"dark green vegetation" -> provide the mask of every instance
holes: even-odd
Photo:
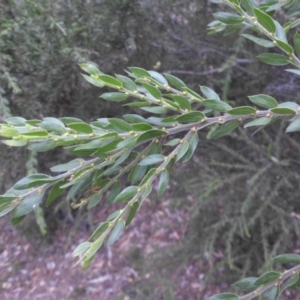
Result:
[[[157,70],[179,76],[190,87],[197,91],[199,84],[212,87],[220,95],[222,100],[233,107],[250,104],[245,96],[265,93],[273,96],[279,101],[298,101],[293,87],[299,82],[293,74],[287,74],[281,69],[274,69],[259,62],[255,57],[261,49],[240,35],[214,39],[206,36],[207,12],[214,8],[213,4],[192,2],[186,4],[163,1],[154,4],[149,1],[109,1],[88,4],[84,1],[42,1],[25,1],[1,5],[1,57],[1,82],[4,87],[1,91],[1,120],[13,115],[20,115],[27,119],[70,116],[89,122],[101,117],[117,118],[126,113],[142,113],[136,108],[131,109],[106,101],[99,101],[99,88],[93,88],[82,79],[77,64],[88,61],[96,62],[103,73],[110,74],[124,74],[125,66],[136,65],[148,70]],[[187,191],[197,198],[190,226],[183,245],[174,250],[174,256],[179,262],[195,256],[202,262],[204,256],[208,256],[211,266],[216,265],[212,255],[216,250],[225,253],[216,266],[227,266],[235,277],[248,274],[256,275],[265,269],[270,257],[293,248],[293,237],[299,234],[298,181],[299,145],[296,134],[287,136],[282,134],[288,124],[283,122],[256,133],[252,138],[253,129],[239,130],[222,140],[205,141],[203,133],[199,133],[200,145],[192,164],[187,164],[187,169],[179,171],[190,176],[186,183],[178,182],[182,197],[175,196],[177,205],[184,205]],[[8,151],[1,145],[1,166],[1,188],[4,192],[25,172],[24,167],[29,152],[21,151]],[[37,167],[40,172],[48,172],[49,167],[69,160],[72,156],[56,150],[48,154],[39,154],[35,163],[35,153],[29,156],[27,173],[32,175]],[[227,16],[218,14],[217,18],[223,22]],[[283,15],[283,23],[288,20],[289,16]],[[194,108],[201,108],[201,103],[195,103]],[[75,196],[75,204],[82,198]],[[37,216],[43,211],[35,209]],[[164,117],[170,116],[170,112],[165,112]],[[101,93],[110,91],[107,87]],[[150,115],[143,112],[145,118]]]

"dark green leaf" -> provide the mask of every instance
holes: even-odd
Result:
[[[138,192],[138,188],[135,186],[130,186],[126,188],[116,197],[114,202],[116,203],[123,202],[129,200],[129,199],[134,197]]]
[[[130,206],[130,211],[126,220],[126,222],[125,226],[128,226],[130,224],[134,217],[139,207],[139,203],[140,202],[136,201],[131,205]]]
[[[128,131],[128,132],[132,130],[132,126],[125,121],[120,119],[114,118],[110,118],[112,119],[109,119],[110,124],[111,124],[115,127],[121,129],[123,131]]]
[[[35,143],[30,144],[27,148],[32,151],[41,152],[45,152],[50,150],[56,147],[56,143],[55,141],[51,139],[52,140],[46,140],[41,142]]]
[[[204,100],[202,103],[205,107],[214,111],[223,112],[227,112],[227,111],[232,109],[232,107],[224,101],[216,100],[211,99],[213,100],[208,99],[210,100]]]
[[[129,175],[128,176],[129,181],[133,184],[142,179],[146,172],[148,167],[146,166],[135,165],[137,166],[133,167]]]
[[[253,283],[259,278],[255,277],[248,277],[250,278],[245,278],[233,284],[234,287],[242,291],[248,292],[249,291],[254,290],[258,287]]]
[[[32,132],[28,132],[21,134],[24,136],[28,139],[29,139],[30,137],[34,139],[36,138],[43,137],[47,137],[50,135],[45,131],[30,131]]]
[[[123,117],[127,122],[132,123],[143,123],[147,122],[147,120],[141,116],[140,115],[132,114],[126,114],[124,115],[123,116]]]
[[[156,164],[164,161],[165,158],[166,157],[160,154],[153,154],[145,158],[139,162],[139,165],[142,165],[147,166]]]
[[[51,168],[49,169],[53,172],[63,172],[71,170],[78,167],[84,163],[84,160],[82,159],[75,159],[67,163],[58,165]]]
[[[131,103],[125,104],[123,106],[138,107],[145,107],[149,106],[150,103],[148,102],[135,102]]]
[[[193,134],[188,141],[189,145],[188,151],[186,153],[183,157],[182,160],[182,162],[186,162],[191,158],[194,153],[194,152],[197,147],[199,140],[197,132],[193,133]]]
[[[213,139],[221,137],[228,134],[234,130],[239,125],[239,121],[237,120],[231,120],[233,121],[228,121],[228,122],[224,124],[219,127],[214,131],[206,138],[210,139]]]
[[[145,88],[153,97],[157,99],[161,99],[162,97],[162,95],[159,89],[147,83],[142,83],[142,84]]]
[[[258,118],[252,121],[251,121],[244,125],[244,129],[245,128],[253,126],[263,126],[269,124],[271,120],[271,118],[263,117],[259,118]]]
[[[148,72],[151,76],[152,78],[156,80],[159,84],[164,85],[168,84],[167,80],[159,73],[155,71],[148,71]]]
[[[107,245],[110,246],[117,240],[123,231],[125,227],[125,222],[122,220],[118,220],[110,235],[109,239],[108,237]]]
[[[280,40],[276,40],[277,46],[278,44],[280,48],[285,51],[289,54],[292,54],[293,52],[293,51],[292,47],[288,44]]]
[[[296,112],[293,110],[289,108],[281,107],[278,107],[271,109],[272,112],[278,114],[282,114],[295,115]]]
[[[46,200],[46,205],[47,207],[52,204],[53,201],[61,195],[64,191],[65,190],[60,188],[64,183],[65,185],[65,181],[64,180],[55,184],[51,189],[48,195],[47,202]]]
[[[289,253],[287,254],[282,254],[275,257],[272,260],[277,263],[284,264],[292,263],[299,264],[300,262],[300,256],[299,254]]]
[[[256,109],[252,107],[247,106],[244,106],[235,108],[231,109],[226,112],[232,115],[255,115],[256,113]]]
[[[166,110],[162,107],[160,106],[157,106],[153,107],[141,107],[142,110],[150,112],[156,114],[161,114],[165,113]]]
[[[254,7],[257,7],[257,4],[255,0],[241,0],[241,3],[248,13],[252,16],[254,16]]]
[[[122,82],[118,80],[111,76],[107,75],[101,75],[103,74],[97,76],[97,78],[98,78],[106,85],[114,88],[118,88],[122,87]]]
[[[90,209],[96,206],[101,200],[103,195],[102,191],[98,192],[97,192],[89,197],[87,200],[88,201],[88,205],[87,208]],[[108,182],[110,181],[108,180],[107,180]]]
[[[256,285],[262,285],[267,284],[271,282],[276,281],[281,275],[282,274],[277,272],[271,271],[269,272],[267,272],[258,278],[254,283]]]
[[[205,86],[200,86],[201,91],[207,99],[221,100],[220,99],[220,98],[217,93],[210,88]]]
[[[121,149],[123,148],[127,148],[129,149],[135,146],[137,143],[138,142],[136,137],[132,136],[133,137],[128,137],[126,138],[122,141],[118,143],[117,148]]]
[[[263,39],[255,37],[251,35],[247,34],[241,34],[245,37],[250,40],[251,40],[257,44],[263,47],[270,48],[274,47],[275,46],[274,43],[268,40]],[[244,0],[246,1],[248,0]]]
[[[95,76],[95,77],[88,76],[84,74],[82,74],[82,75],[86,81],[87,81],[93,85],[97,86],[98,87],[103,87],[104,85],[103,81],[99,79]]]
[[[43,184],[48,183],[55,181],[56,181],[56,179],[47,175],[43,174],[32,174],[22,179],[15,184],[14,187],[17,190],[21,190],[30,188],[43,185]]]
[[[155,168],[153,168],[149,170],[143,179],[140,184],[140,186],[143,186],[145,184],[156,175],[157,171],[157,169]]]
[[[148,196],[151,192],[152,190],[152,185],[148,185],[150,186],[147,186],[143,194],[142,195],[140,201],[142,205],[143,202]]]
[[[91,75],[100,75],[104,73],[100,72],[98,68],[94,65],[90,63],[81,63],[83,64],[79,64],[79,67],[83,70]]]
[[[100,224],[93,233],[89,239],[89,240],[96,239],[109,227],[109,222],[104,222]]]
[[[159,181],[157,191],[158,196],[161,196],[165,191],[168,186],[169,182],[169,171],[165,170],[166,171],[161,172]]]
[[[168,142],[165,144],[163,145],[168,146],[174,146],[178,144],[179,144],[180,140],[179,138],[175,138],[177,139],[173,139]]]
[[[218,12],[213,14],[216,19],[223,23],[228,24],[239,24],[243,22],[245,20],[242,17],[236,14],[225,12]]]
[[[137,89],[137,87],[134,81],[127,77],[122,75],[116,75],[116,78],[120,81],[122,82],[124,88],[133,92],[135,92]]]
[[[184,109],[191,110],[191,105],[189,101],[190,100],[188,100],[184,97],[178,95],[174,95],[173,98],[180,106],[181,107]]]
[[[108,204],[114,202],[116,198],[119,194],[121,190],[121,185],[120,181],[117,181],[112,187],[109,195],[106,200],[107,205]]]
[[[129,96],[124,93],[118,92],[108,92],[110,93],[105,93],[100,96],[102,98],[109,101],[120,102],[125,101],[128,97]]]
[[[298,57],[300,57],[300,34],[299,36],[298,32],[296,32],[293,39],[294,43],[294,46]]]
[[[150,124],[144,123],[141,123],[137,124],[133,124],[132,126],[133,130],[138,131],[147,131],[152,129],[153,128]]]
[[[228,293],[221,293],[223,294],[218,294],[210,297],[206,300],[239,300],[239,298],[236,294]]]
[[[191,112],[189,113],[183,114],[175,119],[181,123],[192,123],[200,121],[205,118],[205,115],[203,113],[199,112]]]
[[[25,215],[15,218],[11,218],[11,225],[14,226],[15,226],[22,222],[26,216],[27,215]]]
[[[72,123],[67,125],[69,126],[67,127],[71,128],[71,129],[81,133],[86,133],[88,134],[93,133],[93,129],[92,128],[89,124],[83,123]]]
[[[39,204],[41,201],[43,197],[44,193],[43,191],[41,192],[38,191],[34,192],[22,200],[16,207],[13,211],[12,216],[13,218],[17,218],[27,214],[32,211],[34,210],[35,206]]]
[[[278,286],[274,286],[272,287],[262,294],[261,299],[262,300],[277,300],[277,297],[279,292],[279,288]]]
[[[85,189],[91,182],[93,178],[93,172],[85,177],[79,180],[72,186],[67,195],[67,200],[72,198],[77,194]]]
[[[47,117],[49,118],[44,118],[42,122],[40,123],[40,127],[41,127],[49,131],[52,131],[60,134],[64,134],[66,131],[66,127],[65,129],[64,123],[59,120],[55,118],[53,118]]]
[[[189,148],[189,143],[185,141],[184,140],[183,144],[178,152],[177,156],[176,157],[176,162],[180,160],[187,152]]]
[[[281,292],[282,292],[287,288],[292,286],[298,282],[299,278],[299,273],[296,273],[296,274],[290,277],[281,287]]]
[[[68,124],[77,123],[83,123],[85,122],[80,119],[71,117],[64,117],[59,119],[65,124],[68,125]]]
[[[182,90],[183,87],[186,87],[186,85],[183,81],[176,77],[172,75],[164,73],[165,76],[170,83],[177,88],[181,90]]]
[[[264,62],[271,65],[280,66],[287,65],[289,62],[288,58],[285,56],[280,54],[272,53],[263,53],[258,56],[259,59]]]
[[[166,132],[161,130],[155,129],[151,130],[150,130],[140,135],[137,140],[139,143],[142,142],[156,138],[159,138],[166,135]]]
[[[278,105],[277,101],[273,97],[263,94],[260,94],[251,96],[247,97],[249,98],[251,102],[259,106],[269,109],[277,107]]]
[[[287,127],[286,132],[291,132],[300,131],[300,118],[299,118],[295,120]]]
[[[254,12],[259,23],[270,33],[275,33],[276,29],[276,27],[274,22],[272,18],[267,14],[260,10],[256,8],[254,8]]]
[[[141,68],[133,67],[131,67],[127,68],[134,74],[136,78],[144,77],[149,78],[151,78],[151,75],[145,70]]]

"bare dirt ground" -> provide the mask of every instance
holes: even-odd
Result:
[[[215,293],[226,291],[227,286],[210,286],[204,284],[205,271],[201,270],[196,261],[191,260],[181,267],[171,273],[166,272],[164,278],[162,269],[158,266],[146,269],[142,267],[143,261],[154,252],[179,244],[187,228],[189,213],[189,207],[171,210],[167,201],[154,201],[146,200],[132,224],[115,244],[110,248],[104,247],[97,254],[93,263],[89,269],[84,271],[78,266],[71,268],[76,261],[72,258],[71,253],[79,243],[85,241],[91,233],[82,225],[69,241],[72,225],[67,226],[64,230],[59,228],[51,235],[47,242],[39,238],[26,238],[20,229],[12,228],[9,223],[9,219],[5,218],[0,221],[1,230],[0,249],[0,300],[34,300],[41,299],[45,300],[70,299],[130,300],[137,299],[172,300],[203,300]],[[94,215],[95,224],[104,220],[108,213],[105,208]],[[291,299],[300,300],[300,295],[296,293],[282,296],[281,300]]]

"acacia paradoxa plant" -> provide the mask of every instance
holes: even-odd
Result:
[[[134,67],[129,68],[127,76],[121,75],[110,76],[104,74],[92,63],[80,64],[81,69],[85,71],[84,78],[92,84],[101,88],[106,87],[113,90],[100,96],[107,101],[122,102],[126,101],[126,105],[150,113],[150,117],[143,117],[138,114],[127,114],[121,118],[101,118],[89,123],[79,119],[70,117],[59,118],[47,117],[41,120],[27,120],[21,117],[9,117],[0,126],[0,135],[4,144],[17,147],[26,146],[30,151],[43,152],[60,146],[75,156],[83,157],[52,167],[51,172],[58,175],[32,174],[22,179],[0,197],[0,217],[11,212],[11,223],[15,225],[20,223],[44,198],[47,192],[46,206],[48,206],[68,188],[67,199],[73,199],[72,205],[74,209],[85,207],[93,210],[103,198],[106,203],[123,203],[123,208],[112,212],[96,229],[88,240],[77,247],[72,254],[77,257],[85,269],[89,266],[98,250],[104,242],[111,245],[116,241],[126,226],[130,224],[138,210],[152,190],[152,186],[156,183],[158,196],[163,194],[168,185],[171,171],[175,163],[189,161],[198,145],[198,131],[210,126],[207,137],[212,140],[227,135],[239,126],[263,128],[277,120],[288,118],[290,122],[286,132],[300,131],[300,106],[293,102],[278,103],[274,97],[262,94],[249,96],[249,106],[232,107],[226,102],[221,100],[217,93],[209,87],[200,86],[200,93],[190,90],[183,81],[170,74],[163,74]],[[287,41],[286,33],[297,27],[300,22],[296,19],[282,26],[272,18],[274,11],[283,7],[293,16],[298,16],[298,1],[280,2],[265,1],[259,5],[253,0],[215,0],[225,4],[236,12],[219,12],[214,15],[216,20],[209,24],[210,33],[225,31],[226,35],[243,27],[254,32],[254,35],[243,34],[246,38],[266,48],[276,47],[281,53],[262,53],[257,58],[268,64],[280,66],[290,64],[295,68],[286,70],[300,76],[300,35],[295,32],[293,46]],[[269,271],[258,278],[246,278],[233,285],[247,294],[240,296],[230,293],[212,296],[210,300],[227,299],[252,299],[262,295],[262,299],[277,299],[280,293],[287,287],[299,287],[300,264],[284,272]],[[274,259],[278,264],[300,263],[300,256],[295,254],[283,254]]]

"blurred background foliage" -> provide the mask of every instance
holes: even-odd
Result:
[[[231,104],[247,105],[247,96],[262,93],[270,94],[280,101],[297,101],[296,86],[299,82],[293,74],[288,75],[280,68],[274,68],[260,63],[255,57],[261,49],[237,33],[229,36],[209,36],[206,29],[217,6],[206,1],[142,0],[98,0],[94,1],[78,0],[2,0],[0,6],[0,121],[13,114],[31,119],[49,116],[57,117],[72,116],[88,121],[101,117],[120,117],[125,110],[120,106],[99,99],[100,91],[83,80],[77,64],[89,61],[96,63],[102,72],[124,74],[127,66],[134,66],[170,73],[181,78],[188,86],[198,91],[200,85],[210,86]],[[300,145],[297,141],[297,135],[282,135],[282,125],[278,125],[252,136],[253,132],[243,131],[237,132],[216,142],[203,140],[192,163],[178,169],[171,187],[168,197],[179,207],[186,204],[187,195],[194,199],[190,226],[182,244],[175,249],[166,249],[167,257],[180,263],[196,256],[198,261],[207,263],[219,270],[226,266],[234,272],[236,278],[245,273],[257,274],[267,258],[295,246],[294,242],[299,232],[299,209],[297,205],[299,190],[298,166]],[[67,155],[60,149],[36,156],[23,149],[10,149],[0,144],[0,190],[2,194],[15,181],[33,168],[46,173],[49,167],[67,159]],[[153,260],[159,263],[167,259],[161,251]],[[184,173],[186,183],[179,179]]]

